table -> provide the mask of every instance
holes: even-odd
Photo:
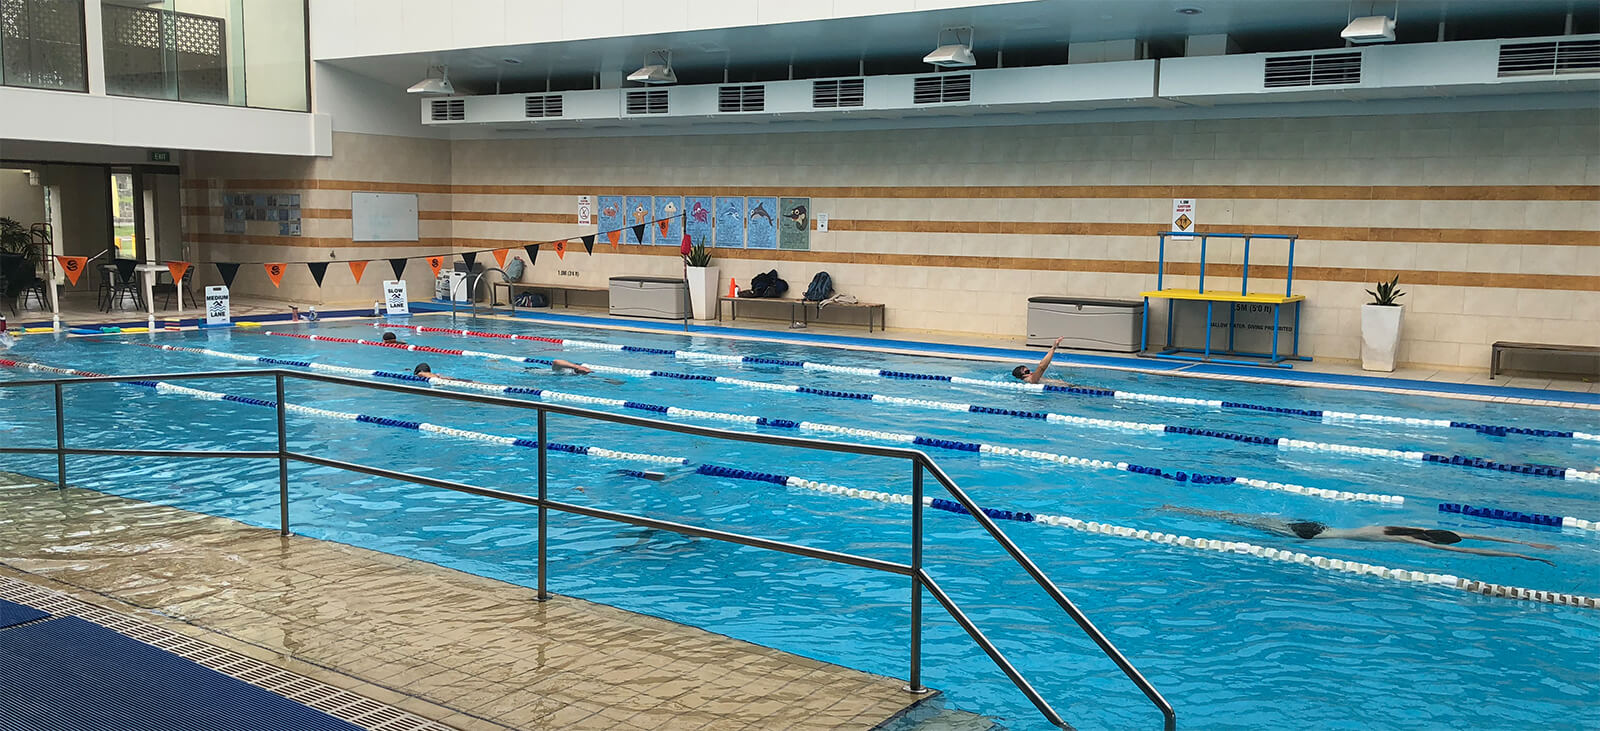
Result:
[[[609,293],[609,287],[598,287],[579,285],[572,285],[529,283],[500,281],[492,283],[494,288],[505,287],[508,292],[508,299],[512,313],[516,311],[515,299],[517,290],[536,291],[542,290],[551,291],[560,291],[563,295],[563,308],[569,308],[568,295],[571,291],[586,292],[604,292]]]
[[[730,320],[737,320],[737,306],[740,301],[754,302],[786,303],[790,305],[790,321],[809,325],[809,307],[815,307],[819,317],[822,309],[821,303],[802,299],[780,298],[745,298],[721,296],[718,300],[717,320],[721,321],[722,310],[721,303],[725,302],[730,303]],[[876,324],[878,329],[885,329],[885,305],[881,303],[829,303],[829,308],[867,310],[867,322],[869,333],[874,331],[874,311],[877,315]],[[799,309],[799,319],[795,317],[796,305]]]

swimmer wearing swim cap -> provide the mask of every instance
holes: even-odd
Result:
[[[1555,550],[1557,546],[1437,529],[1429,529],[1405,526],[1373,525],[1347,529],[1333,528],[1317,521],[1288,521],[1273,517],[1164,505],[1161,510],[1223,521],[1280,536],[1305,540],[1332,539],[1372,542],[1390,542],[1405,543],[1454,552],[1497,557],[1512,557],[1556,565],[1547,559],[1509,552],[1489,549],[1454,546],[1464,540],[1474,540],[1518,544],[1544,550]]]

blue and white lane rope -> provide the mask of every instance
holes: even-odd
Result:
[[[720,363],[769,365],[892,379],[940,382],[1017,391],[1053,392],[1140,402],[1187,405],[1229,410],[1254,411],[1316,418],[1325,423],[1361,422],[1470,430],[1488,436],[1518,435],[1600,442],[1600,433],[1519,427],[1458,421],[1264,405],[1216,399],[1203,399],[1114,390],[988,380],[938,374],[915,373],[863,367],[838,366],[814,362],[754,356],[742,356],[624,345],[592,341],[410,325],[373,323],[374,328],[399,328],[461,336],[532,341],[600,350],[669,356],[678,359]],[[466,351],[471,354],[510,359],[515,357]],[[301,336],[293,333],[268,332],[273,335]]]
[[[1481,507],[1455,503],[1442,503],[1438,505],[1438,512],[1471,516],[1550,527],[1572,527],[1585,530],[1600,531],[1600,523],[1569,517]]]
[[[1013,457],[1090,469],[1122,471],[1159,477],[1181,483],[1227,485],[1232,484],[1331,500],[1369,502],[1400,505],[1406,500],[1402,496],[1333,490],[1251,478],[1176,470],[979,443],[954,441],[916,435],[734,413],[689,409],[618,399],[566,393],[543,389],[466,381],[438,377],[427,379],[409,374],[338,366],[301,360],[275,358],[160,344],[130,343],[137,346],[218,357],[247,362],[302,367],[329,373],[354,376],[373,376],[406,380],[431,380],[433,384],[487,392],[524,395],[555,401],[635,409],[666,415],[842,435],[952,450]]]
[[[720,376],[632,369],[594,364],[583,365],[596,372],[638,377],[655,377],[720,383],[762,390],[805,394],[950,411],[989,414],[1054,423],[1142,432],[1198,436],[1277,448],[1281,451],[1301,451],[1404,460],[1506,472],[1549,478],[1600,482],[1600,472],[1552,465],[1509,463],[1471,456],[1434,454],[1421,451],[1358,446],[1174,425],[1083,417],[1057,413],[1000,408],[960,403],[898,397],[878,394],[820,389],[789,384],[777,384]],[[444,354],[494,357],[500,359],[548,365],[548,359],[509,356],[427,346],[393,345],[347,338],[336,338],[296,333],[269,333],[309,340],[395,347]],[[552,341],[556,339],[526,337],[531,340]],[[1027,386],[1019,383],[1007,386]]]
[[[287,412],[323,419],[357,422],[419,431],[504,446],[538,449],[537,440],[502,436],[421,422],[315,408],[286,402],[283,406]],[[546,450],[623,461],[670,465],[686,465],[688,458],[617,451],[593,446],[547,442]],[[180,395],[201,400],[226,401],[276,409],[274,401],[193,388],[162,381],[131,381],[124,385],[150,388],[163,395]],[[0,359],[0,365],[25,368],[34,371],[89,377],[100,377],[106,374]],[[392,376],[404,376],[409,374],[392,374]]]
[[[1294,563],[1318,569],[1416,584],[1444,587],[1491,596],[1600,610],[1600,598],[1493,584],[1450,575],[1391,568],[1362,562],[1331,558],[1237,541],[1215,540],[1127,527],[1064,516],[990,508],[981,508],[990,519],[1040,524],[1083,532],[1198,550],[1245,555],[1286,563]],[[853,488],[790,476],[704,464],[696,469],[701,474],[761,482],[833,495],[909,506],[914,501],[910,495]],[[924,496],[924,506],[962,515],[970,514],[967,509],[954,500]]]

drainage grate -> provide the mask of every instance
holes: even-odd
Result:
[[[67,595],[0,575],[0,598],[31,606],[58,616],[75,616],[172,653],[203,666],[326,713],[341,720],[372,731],[453,731],[448,727],[395,708],[277,667],[81,601]]]

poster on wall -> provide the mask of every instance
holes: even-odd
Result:
[[[747,231],[747,247],[754,249],[774,249],[778,247],[778,223],[781,219],[777,217],[778,199],[770,197],[749,197],[746,202],[745,224]]]
[[[624,208],[624,200],[622,196],[608,195],[600,195],[598,199],[598,229],[602,232],[609,232],[618,231],[626,227],[623,214]]]
[[[780,217],[778,223],[778,247],[787,250],[809,250],[809,243],[811,224],[809,198],[783,198],[779,200]]]
[[[1188,234],[1193,234],[1197,221],[1195,199],[1173,199],[1172,227],[1170,231]],[[1171,240],[1193,240],[1193,235],[1171,236]]]
[[[741,197],[717,197],[715,201],[714,214],[714,238],[716,247],[733,248],[745,248],[745,199]]]
[[[713,199],[705,196],[690,196],[684,198],[683,202],[686,215],[686,231],[694,244],[713,245],[712,233],[711,210],[713,206]]]
[[[683,232],[681,218],[683,201],[681,197],[673,196],[655,196],[654,201],[654,213],[651,219],[658,222],[650,233],[654,244],[678,246],[681,242]]]
[[[646,241],[641,241],[632,227],[636,225],[650,222],[653,218],[653,199],[648,196],[627,196],[625,200],[624,217],[627,228],[624,232],[624,243],[633,244],[641,244],[648,243],[649,231],[645,232]]]
[[[592,200],[590,196],[586,195],[578,196],[577,209],[577,223],[580,225],[591,225],[592,219]]]
[[[386,314],[391,315],[408,315],[409,311],[407,289],[405,280],[386,280],[383,284]]]

